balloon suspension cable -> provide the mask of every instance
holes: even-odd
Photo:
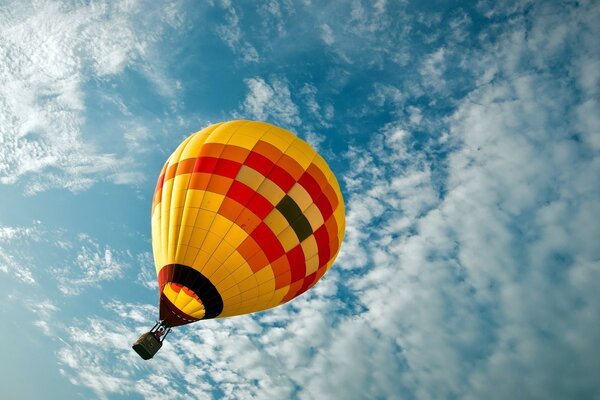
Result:
[[[171,332],[171,327],[168,326],[164,320],[157,320],[155,325],[154,326],[149,332],[154,334],[154,335],[160,342],[161,343],[165,340],[167,335]]]
[[[171,332],[171,327],[168,326],[165,321],[158,320],[149,332],[144,333],[134,344],[132,347],[144,360],[148,360],[154,356],[162,346],[162,344],[166,337]]]

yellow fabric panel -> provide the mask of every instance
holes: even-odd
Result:
[[[264,179],[260,184],[257,190],[257,192],[267,199],[272,205],[277,205],[285,195],[284,191],[277,185],[269,179]]]
[[[188,247],[186,251],[185,251],[183,255],[183,259],[178,260],[182,260],[181,264],[189,266],[193,266],[194,261],[198,253],[199,249],[195,247],[189,246]]]
[[[313,232],[323,225],[324,221],[321,212],[316,204],[312,203],[308,208],[303,211],[304,215],[310,223]]]
[[[213,254],[213,253],[222,241],[222,238],[216,235],[209,230],[207,234],[205,239],[200,248],[203,251],[211,255]]]
[[[223,265],[230,275],[234,271],[241,266],[247,262],[243,257],[238,251],[234,251],[225,261]],[[216,271],[207,271],[206,275],[213,283],[218,282],[217,280],[213,281],[213,275]]]
[[[167,167],[167,171],[171,164],[172,165],[176,163],[180,160],[181,154],[187,145],[192,139],[194,135],[187,137],[176,149],[169,158],[169,166]]]
[[[255,170],[245,165],[242,165],[235,179],[236,180],[242,183],[256,191],[261,184],[265,178],[262,174]]]
[[[294,140],[295,140],[296,136],[286,130],[276,127],[266,132],[264,136],[260,139],[271,144],[276,147],[283,152],[291,145]]]
[[[183,245],[189,245],[193,231],[193,227],[184,225],[181,228],[179,243]]]
[[[186,197],[186,201],[185,206],[187,207],[200,208],[204,196],[206,192],[203,190],[195,190],[189,189],[187,192]],[[187,219],[184,221],[186,222],[189,220]]]
[[[177,308],[181,310],[182,309],[188,304],[192,301],[192,297],[187,295],[184,290],[179,290],[177,293],[175,300],[173,303]]]
[[[247,130],[241,130],[240,132],[236,133],[235,137],[230,139],[230,143],[234,144],[239,147],[246,148],[244,149],[252,150],[260,138],[256,136],[247,134]]]
[[[230,267],[225,263],[222,265],[226,266],[228,274],[226,275],[222,270],[221,272],[222,267],[215,272],[212,272],[210,279],[220,293],[224,291],[229,289],[232,285],[236,285],[242,280],[253,274],[251,268],[236,251],[230,258],[232,260],[237,257],[242,260],[242,263],[237,265],[236,267]],[[217,276],[222,276],[224,275],[226,276],[219,281],[216,278]],[[215,279],[213,281],[213,275]]]
[[[308,147],[301,139],[297,138],[292,144],[285,152],[289,156],[295,160],[305,171],[311,163],[315,155],[315,151]]]
[[[288,225],[282,232],[277,235],[277,237],[281,243],[285,251],[288,252],[292,249],[299,244],[298,237],[292,227]]]
[[[182,190],[172,190],[170,196],[170,209],[179,208],[184,207],[185,203],[186,195],[186,190],[184,189]],[[177,182],[177,179],[173,181]],[[172,215],[171,218],[173,217]]]
[[[344,207],[344,203],[343,198],[339,184],[335,176],[332,174],[329,179],[328,181],[331,186],[334,190],[339,200],[340,200],[338,204],[342,206],[342,208]]]
[[[245,136],[249,139],[258,141],[267,131],[271,129],[272,125],[263,122],[251,121],[243,121],[247,122],[237,131],[235,136],[230,139],[229,143],[236,142],[233,144],[237,145],[239,135]]]
[[[223,123],[219,123],[208,127],[192,135],[191,139],[183,150],[180,156],[180,159],[196,158],[198,155],[202,146],[205,142],[209,135]]]
[[[236,248],[246,239],[248,235],[246,231],[245,231],[235,223],[232,223],[231,227],[224,237],[224,241],[228,242],[232,247]]]
[[[163,258],[161,250],[160,223],[161,215],[159,206],[156,211],[152,214],[151,224],[152,232],[152,241],[153,255],[155,263],[155,267],[158,274],[159,269],[164,265]]]
[[[276,280],[272,279],[259,284],[259,296],[272,295],[275,290],[275,281]]]
[[[170,284],[164,285],[163,292],[168,299],[173,303],[174,303],[178,293],[173,290]]]
[[[247,123],[247,121],[243,121],[232,121],[223,123],[220,125],[209,134],[205,140],[205,143],[219,143],[226,144],[234,133],[242,126]]]
[[[205,313],[205,309],[203,308],[190,314],[193,317],[198,319],[202,319],[204,317]]]
[[[161,251],[165,258],[168,254],[168,236],[169,232],[170,212],[169,214],[170,208],[171,190],[172,188],[173,180],[166,180],[163,186],[162,196],[162,200],[159,206],[161,207]]]
[[[201,208],[207,210],[211,211],[214,213],[216,213],[222,203],[225,196],[223,195],[211,192],[206,192],[203,199],[201,204]]]
[[[257,286],[258,286],[266,282],[274,279],[273,271],[270,266],[271,265],[267,265],[267,266],[254,273],[254,277],[256,278],[256,282]]]
[[[221,294],[224,303],[224,307],[228,306],[227,305],[232,303],[232,301],[227,301],[241,294],[239,287],[236,282],[236,284],[231,287],[223,292]]]
[[[232,274],[238,284],[247,278],[253,275],[253,272],[248,263],[244,263],[233,271]]]
[[[283,230],[289,227],[289,223],[281,213],[280,211],[275,208],[267,215],[263,221],[273,232],[275,235],[279,235]]]
[[[285,286],[281,288],[274,291],[271,302],[271,304],[277,305],[281,303],[284,297],[286,296],[289,289],[289,286]]]
[[[204,266],[208,263],[211,257],[210,253],[208,253],[202,249],[197,251],[197,253],[192,264],[187,264],[192,266],[195,270],[201,271]]]
[[[182,245],[180,241],[176,247],[175,254],[173,258],[168,260],[168,264],[182,264],[186,253],[188,250],[188,246],[183,244]]]
[[[207,272],[206,276],[210,279],[211,283],[216,286],[223,282],[226,278],[230,277],[233,269],[228,266],[226,261],[217,268],[213,270]]]
[[[309,258],[317,254],[318,252],[318,248],[316,240],[314,236],[315,235],[311,235],[302,242],[301,244],[305,258]]]
[[[190,174],[181,174],[183,175],[178,175],[173,179],[173,183],[170,206],[170,215],[168,245],[167,259],[175,259],[183,212],[183,207],[185,203],[187,186],[189,181]]]
[[[185,199],[185,192],[188,188],[191,176],[191,173],[179,173],[172,178],[173,182],[172,190],[173,192],[177,192],[182,191],[183,199]]]
[[[341,203],[342,200],[340,198],[340,203],[334,212],[333,215],[337,223],[338,227],[338,232],[339,242],[341,243],[344,237],[345,229],[345,213],[343,203]]]
[[[239,303],[239,299],[242,297],[238,295],[237,300],[233,305],[231,302],[224,303],[223,311],[221,313],[218,318],[222,318],[240,315],[236,310]]]
[[[234,276],[230,274],[224,278],[219,282],[214,286],[216,286],[219,293],[223,293],[232,287],[236,285],[237,285],[237,283]]]
[[[185,207],[184,212],[182,216],[182,226],[192,228],[196,227],[196,223],[200,209],[201,208],[191,207]]]
[[[206,230],[209,230],[215,217],[216,212],[209,210],[204,209],[200,208],[202,209],[198,209],[197,215],[194,223],[193,224],[194,227]],[[201,243],[194,242],[193,246],[199,247]]]
[[[280,304],[281,300],[280,299],[276,300],[273,299],[275,299],[274,294],[275,289],[274,288],[268,293],[263,294],[259,295],[259,296],[257,300],[257,311],[268,309],[276,306]]]
[[[319,264],[319,259],[318,255],[315,255],[311,257],[307,257],[306,264],[306,276],[307,276],[317,271]]]
[[[189,245],[191,246],[199,249],[204,241],[208,232],[207,228],[204,228],[196,227],[194,228],[193,229],[192,234],[190,238]]]
[[[258,286],[256,277],[253,275],[251,275],[245,279],[238,284],[239,287],[242,294],[248,291],[255,291],[257,296],[258,294]]]
[[[317,153],[315,153],[312,162],[324,175],[326,180],[328,181],[330,180],[333,173],[322,156]]]
[[[223,262],[214,257],[214,252],[203,265],[197,263],[194,267],[205,276],[209,274],[209,271],[214,271],[220,269],[223,264]]]
[[[214,258],[220,262],[221,264],[224,263],[235,250],[235,248],[230,245],[226,242],[225,241],[221,241],[218,245],[213,254],[213,258]]]
[[[204,307],[202,303],[198,301],[194,299],[188,303],[185,307],[181,308],[181,311],[188,314],[189,315],[193,315],[191,314],[200,310],[204,310]]]
[[[305,210],[313,203],[312,199],[308,193],[299,183],[295,183],[293,187],[289,190],[288,195],[294,200],[301,210]]]
[[[214,219],[210,228],[210,231],[218,236],[222,239],[224,238],[229,230],[233,226],[233,222],[218,213],[214,215]]]
[[[170,213],[170,217],[171,221],[169,225],[168,247],[167,256],[168,260],[174,259],[177,245],[181,221],[181,217],[183,213],[183,208],[181,207],[175,208],[171,207]]]

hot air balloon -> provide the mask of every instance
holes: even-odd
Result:
[[[159,319],[152,329],[140,337],[133,347],[145,359],[153,358],[171,328],[206,319],[229,317],[265,310],[286,303],[314,286],[333,264],[341,245],[345,228],[344,203],[337,180],[325,161],[310,145],[287,130],[262,122],[238,120],[212,125],[188,137],[167,160],[159,176],[153,199],[151,215],[153,252],[158,279]]]

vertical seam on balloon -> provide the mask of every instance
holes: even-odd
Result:
[[[181,147],[181,149],[178,155],[177,164],[175,168],[175,173],[172,179],[173,183],[172,183],[170,199],[169,209],[169,219],[168,223],[169,227],[168,231],[167,242],[169,246],[171,239],[173,239],[173,253],[177,252],[176,251],[177,243],[173,238],[170,237],[171,226],[173,226],[173,231],[177,233],[176,225],[172,225],[178,223],[171,220],[171,210],[173,210],[173,201],[175,180],[177,176],[177,171],[181,164],[181,156],[183,152],[194,136],[194,133],[185,140]],[[167,263],[169,260],[169,250],[167,247]],[[173,254],[173,262],[175,257],[175,254]],[[178,232],[177,235],[178,238]]]
[[[193,170],[192,168],[187,186],[185,190],[185,195],[184,204],[180,218],[179,222],[180,226],[179,230],[177,232],[176,246],[177,246],[181,232],[181,224],[183,220],[183,211],[188,203],[189,196],[188,196],[193,174]],[[219,123],[206,128],[205,129],[213,128],[210,131],[206,132],[206,137],[203,141],[203,145],[204,144],[209,135],[220,126],[224,123]],[[204,134],[204,130],[199,131],[194,134],[190,136],[193,136],[200,134]],[[182,149],[182,154],[186,149],[189,144],[192,140],[187,142],[187,143],[184,149]],[[178,261],[177,257],[174,257],[174,261]],[[175,256],[177,255],[177,249],[175,249]],[[187,253],[187,248],[190,246],[186,246],[186,255]],[[185,254],[182,256],[185,257]]]
[[[163,230],[163,225],[167,226],[166,227],[166,232],[162,247],[162,251],[165,258],[164,262],[168,261],[169,243],[170,212],[171,204],[173,196],[173,191],[171,186],[170,194],[168,193],[169,202],[167,210],[165,210],[166,206],[165,195],[164,189],[161,194],[162,198],[161,205],[161,237]],[[169,157],[168,166],[165,172],[165,181],[167,181],[166,177],[171,167],[171,163],[173,154]],[[187,143],[190,139],[189,136],[183,143]],[[163,181],[163,190],[166,184]],[[181,145],[177,147],[178,149]],[[166,213],[163,211],[168,211]]]
[[[202,246],[206,240],[211,227],[214,222],[216,215],[215,215],[212,220],[208,228],[207,233],[200,244],[199,243],[199,248],[197,253],[196,254],[192,263],[192,268],[201,250]],[[243,123],[239,124],[232,134],[232,135],[236,133],[244,126],[250,123],[250,121],[244,121]],[[218,155],[217,160],[218,160],[223,153],[227,144],[226,142]],[[210,174],[209,179],[207,185],[207,189],[209,185],[210,187],[210,182],[211,182],[213,178],[213,174]],[[199,211],[195,218],[193,226],[195,227],[200,211]],[[199,272],[203,271],[201,267],[198,271]],[[231,139],[228,139],[228,143],[229,141]],[[215,164],[215,168],[216,170],[216,166]],[[215,214],[219,213],[215,212]]]
[[[156,207],[162,202],[162,186],[164,186],[164,177],[166,174],[168,163],[168,159],[164,164],[161,170],[161,174],[163,177],[163,183],[161,186],[161,193],[160,200],[157,204],[152,206],[151,213],[151,219],[153,218]],[[161,229],[162,217],[162,209],[158,209],[160,210],[155,212],[160,212],[160,220],[157,228],[158,232],[156,240],[162,243],[161,239],[162,233]],[[157,275],[162,265],[159,267],[155,266],[156,271]],[[156,254],[153,253],[156,264]],[[163,251],[159,250],[161,253]],[[156,195],[156,188],[155,193]],[[160,181],[160,175],[159,178]],[[151,242],[154,243],[154,241]],[[152,231],[151,234],[152,236]],[[153,251],[154,253],[154,248]],[[162,264],[162,259],[161,262]]]
[[[198,206],[198,211],[194,219],[194,223],[192,225],[192,234],[190,234],[190,240],[197,222],[201,207],[202,202],[206,193],[206,187],[203,193],[202,200]],[[227,122],[219,124],[215,129],[213,129],[205,139],[202,145],[203,147],[206,143],[206,139],[207,141],[213,133],[216,131],[218,127],[220,127],[225,124],[227,124]],[[186,258],[189,251],[189,242],[186,250],[181,259],[182,261]],[[190,266],[193,268],[193,265],[200,251],[199,247],[198,250]],[[189,185],[188,186],[188,190],[186,190],[186,202],[189,192]],[[191,180],[193,176],[194,172],[192,170],[192,175],[190,176],[190,180],[189,184],[191,185]],[[225,150],[222,148],[220,154]],[[198,159],[200,156],[195,157]],[[209,180],[210,183],[210,177]]]
[[[190,180],[188,181],[188,185],[186,189],[185,195],[184,206],[188,203],[189,199],[189,187],[190,187],[193,175],[193,168],[190,174]],[[207,129],[212,128],[207,134],[203,141],[202,145],[205,143],[207,138],[219,127],[224,123],[220,123],[204,128]],[[185,253],[181,256],[181,260],[183,260],[187,255],[187,253],[189,249],[189,242],[187,247],[186,245]],[[204,130],[198,132],[194,135],[200,134],[204,134]],[[183,211],[181,217],[183,221]],[[190,233],[190,237],[191,239],[191,235]],[[178,260],[175,261],[179,261],[179,258]]]

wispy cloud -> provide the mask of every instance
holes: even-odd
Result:
[[[139,271],[136,282],[149,289],[155,290],[158,289],[158,285],[156,277],[156,270],[154,264],[154,258],[150,252],[145,252],[138,255],[136,264]]]
[[[50,299],[34,300],[29,299],[26,303],[28,309],[35,314],[36,318],[33,324],[39,328],[47,336],[51,336],[57,328],[57,325],[55,319],[55,315],[59,309]]]
[[[54,268],[52,272],[56,279],[61,292],[66,295],[77,295],[81,293],[85,287],[98,287],[101,282],[113,280],[123,276],[123,270],[129,265],[124,259],[130,257],[112,249],[107,246],[102,247],[98,243],[88,236],[83,234],[79,236],[80,248],[71,265]]]
[[[270,83],[259,77],[255,77],[244,80],[248,88],[248,92],[242,106],[242,114],[258,120],[272,120],[272,122],[290,126],[299,125],[301,122],[298,109],[295,103],[293,102],[288,84],[284,79],[276,78],[272,79]]]
[[[40,241],[42,237],[42,229],[39,221],[34,221],[31,226],[0,226],[0,271],[16,278],[20,281],[29,284],[36,284],[37,282],[34,273],[32,272],[33,266],[33,258],[22,244],[25,243],[29,244]]]
[[[21,180],[26,180],[25,192],[34,193],[53,187],[62,187],[74,191],[85,190],[98,180],[107,179],[124,183],[134,183],[138,176],[128,179],[117,172],[119,166],[132,165],[132,159],[115,150],[103,150],[84,137],[83,132],[87,107],[84,87],[91,79],[101,79],[121,73],[125,68],[143,60],[151,51],[150,47],[155,37],[140,36],[138,18],[143,11],[143,5],[135,1],[118,3],[102,2],[91,5],[77,4],[67,5],[51,2],[30,4],[26,2],[12,2],[0,16],[0,144],[0,184],[12,184]],[[156,76],[155,82],[161,82],[160,76]]]
[[[226,23],[218,26],[217,31],[220,37],[234,53],[240,54],[243,62],[258,62],[260,58],[259,54],[254,46],[252,46],[244,36],[240,27],[240,18],[236,9],[232,3],[228,1],[222,1],[222,6],[226,11],[226,15],[225,17]]]

